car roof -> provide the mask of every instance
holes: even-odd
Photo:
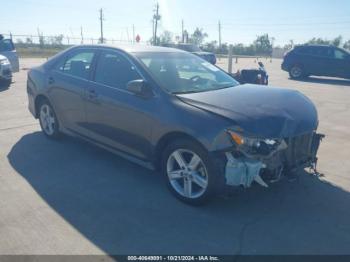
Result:
[[[90,47],[97,48],[113,48],[124,51],[128,53],[143,53],[147,52],[160,53],[175,53],[173,52],[180,53],[186,53],[183,51],[178,49],[167,47],[154,46],[138,44],[122,44],[118,45],[100,44],[96,44],[94,45],[78,45],[74,47],[76,48],[83,47],[87,47],[92,48]]]
[[[333,45],[319,44],[304,44],[302,45],[297,45],[296,48],[305,47],[334,47]]]

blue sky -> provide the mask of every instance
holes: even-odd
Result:
[[[293,39],[297,44],[314,37],[333,38],[339,35],[343,35],[345,39],[350,39],[350,0],[344,0],[215,0],[159,0],[161,16],[160,31],[169,30],[179,35],[181,31],[181,22],[183,18],[187,30],[191,32],[196,27],[203,28],[209,35],[208,40],[218,40],[218,20],[222,22],[222,41],[230,43],[251,43],[259,34],[267,33],[276,39],[274,43],[282,45]],[[37,27],[46,35],[52,35],[63,34],[70,37],[80,37],[80,29],[82,25],[85,38],[90,37],[99,38],[99,31],[98,10],[103,7],[105,15],[105,37],[109,39],[124,40],[132,39],[132,25],[135,25],[136,33],[140,35],[142,40],[148,40],[152,34],[152,14],[156,1],[152,0],[65,0],[54,1],[42,0],[14,0],[8,1],[2,0],[0,6],[0,33],[25,34],[37,35]]]

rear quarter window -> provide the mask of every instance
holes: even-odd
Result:
[[[313,53],[312,50],[312,48],[308,47],[301,47],[295,50],[295,52],[299,54],[305,55],[309,55]]]

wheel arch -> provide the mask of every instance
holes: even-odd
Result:
[[[206,148],[203,143],[202,144],[199,140],[192,136],[184,132],[179,131],[175,131],[166,134],[161,137],[155,147],[154,154],[154,165],[157,171],[158,170],[160,169],[161,159],[162,153],[167,146],[172,142],[176,140],[183,139],[187,139],[193,141],[204,149],[206,149]]]
[[[304,64],[300,61],[292,61],[294,62],[290,63],[290,65],[288,69],[289,71],[295,66],[297,66],[301,68],[302,69],[304,69]]]
[[[36,96],[35,99],[35,103],[34,101],[35,107],[35,117],[38,118],[39,116],[39,107],[41,102],[45,100],[49,101],[50,102],[47,96],[43,95],[44,94],[40,94]]]

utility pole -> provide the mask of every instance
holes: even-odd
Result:
[[[182,26],[181,24],[182,28],[182,43],[184,43],[184,21],[182,18]]]
[[[221,23],[219,19],[218,25],[219,39],[219,49],[221,49]]]
[[[84,44],[83,29],[82,25],[80,29],[81,29],[81,44]]]
[[[157,43],[157,32],[158,22],[160,19],[161,18],[159,14],[159,3],[157,3],[156,8],[156,12],[154,16],[153,15],[154,25],[154,34],[153,45],[156,45]]]
[[[129,32],[128,27],[126,27],[127,39],[128,44],[130,41]]]
[[[103,30],[103,21],[104,19],[103,14],[103,10],[101,7],[100,12],[100,19],[99,17],[100,21],[100,43],[104,43]]]
[[[38,41],[41,48],[42,48],[44,44],[44,39],[43,34],[44,33],[40,32],[39,26],[37,29],[38,35]]]
[[[132,43],[134,44],[135,42],[135,27],[133,23],[132,28],[133,32],[132,36],[133,35]]]

